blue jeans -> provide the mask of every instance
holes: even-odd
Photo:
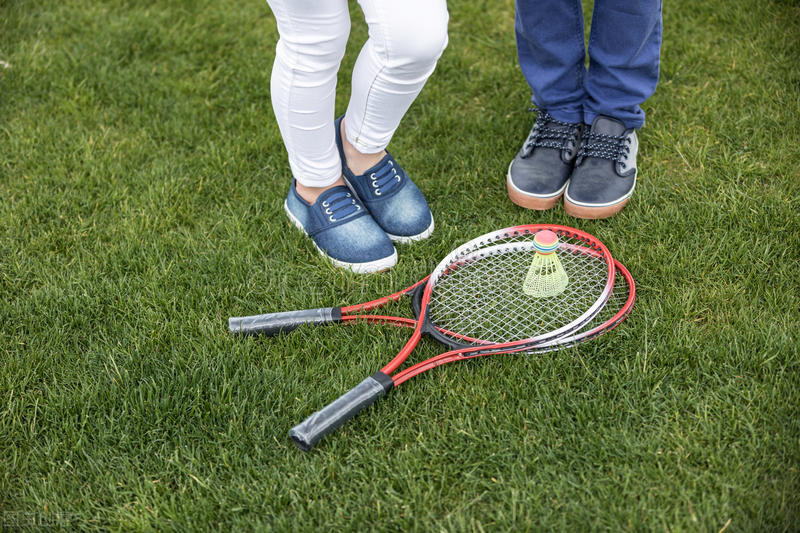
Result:
[[[644,113],[640,105],[655,92],[659,71],[659,59],[662,33],[661,0],[595,0],[588,46],[589,68],[585,68],[586,54],[581,0],[516,0],[516,19],[515,26],[520,67],[533,92],[533,103],[545,109],[555,118],[566,122],[591,124],[597,115],[607,115],[622,121],[627,128],[640,128],[644,123]]]

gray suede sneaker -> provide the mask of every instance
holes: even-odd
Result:
[[[529,135],[518,154],[510,164],[507,176],[507,191],[512,202],[522,207],[538,210],[544,210],[554,207],[565,190],[577,153],[577,147],[580,140],[583,125],[564,122],[555,119],[541,108]]]
[[[583,136],[574,168],[564,195],[564,204],[567,214],[578,218],[591,219],[607,218],[619,212],[627,203],[633,193],[637,174],[636,157],[638,149],[638,141],[635,129],[625,127],[623,123],[611,117],[601,115],[596,117],[590,128]]]

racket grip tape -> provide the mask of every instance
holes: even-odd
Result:
[[[271,336],[283,332],[288,332],[304,324],[320,324],[341,322],[341,308],[333,308],[329,307],[303,310],[281,312],[241,317],[232,317],[228,319],[229,331],[233,334],[256,335],[264,335]]]
[[[309,451],[321,439],[338,428],[351,418],[386,394],[394,385],[392,378],[383,372],[378,372],[364,380],[355,387],[321,410],[314,413],[290,430],[289,435],[294,443],[303,451]]]

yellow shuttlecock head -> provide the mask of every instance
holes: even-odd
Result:
[[[556,296],[564,291],[568,283],[568,277],[556,252],[559,246],[557,234],[549,230],[542,230],[535,235],[533,242],[536,253],[526,275],[523,285],[523,292],[530,296],[539,298]]]

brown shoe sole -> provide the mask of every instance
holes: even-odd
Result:
[[[567,214],[576,218],[587,219],[602,219],[610,217],[620,212],[628,202],[630,198],[627,198],[621,202],[610,206],[594,207],[589,207],[577,205],[568,201],[565,196],[564,203],[564,207]]]

